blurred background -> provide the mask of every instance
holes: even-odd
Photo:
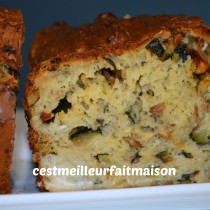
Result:
[[[18,97],[18,108],[22,108],[22,102],[26,77],[26,76],[29,71],[27,60],[28,53],[30,45],[37,31],[44,27],[48,27],[55,22],[63,20],[67,22],[72,26],[78,26],[78,25],[92,22],[99,13],[106,12],[111,12],[120,18],[127,14],[134,16],[141,14],[157,15],[160,14],[186,14],[192,16],[200,16],[206,24],[210,25],[210,0],[176,0],[172,1],[168,0],[101,0],[36,0],[0,0],[0,7],[18,9],[22,10],[25,24],[26,27],[25,40],[22,50],[24,66],[21,73],[21,78],[20,89]]]

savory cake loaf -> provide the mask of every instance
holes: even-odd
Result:
[[[10,167],[12,159],[13,146],[15,127],[15,118],[16,100],[16,96],[18,88],[18,73],[22,66],[21,47],[23,40],[24,25],[22,16],[21,11],[17,10],[6,9],[0,8],[0,193],[10,193],[10,183],[9,179],[10,175]]]
[[[39,175],[37,181],[40,189],[51,191],[57,191],[144,186],[185,183],[210,182],[210,76],[209,72],[210,56],[210,28],[202,23],[201,19],[197,17],[177,16],[140,16],[132,18],[127,15],[122,19],[118,19],[111,14],[106,13],[98,16],[94,23],[76,28],[72,28],[65,23],[58,23],[49,28],[41,30],[36,36],[30,51],[29,60],[31,67],[27,82],[25,93],[25,110],[29,126],[29,138],[34,160],[40,168],[65,168],[69,169],[84,166],[91,168],[109,168],[113,166],[121,168],[128,165],[132,168],[176,168],[176,176],[132,176],[124,175],[88,176],[84,175],[70,176],[43,176]]]

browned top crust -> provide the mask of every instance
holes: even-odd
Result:
[[[15,70],[19,70],[22,66],[21,47],[23,40],[24,39],[23,34],[25,30],[21,11],[17,10],[8,9],[0,8],[0,65],[7,65],[11,67],[11,68]]]
[[[139,46],[145,41],[152,38],[157,34],[166,31],[176,31],[185,33],[189,31],[194,34],[205,38],[209,38],[210,28],[202,23],[201,19],[197,17],[188,17],[183,15],[175,16],[164,15],[160,16],[140,16],[132,18],[117,19],[114,15],[107,13],[98,16],[93,24],[85,25],[75,28],[69,26],[63,22],[54,24],[52,27],[46,29],[42,29],[36,36],[30,50],[29,60],[31,67],[34,67],[41,62],[53,58],[61,58],[65,60],[71,59],[75,60],[80,59],[90,59],[94,57],[102,57],[106,55],[120,54],[125,51],[132,49],[134,49]]]

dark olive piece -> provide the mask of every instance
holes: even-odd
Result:
[[[16,49],[13,47],[9,45],[4,45],[3,50],[5,52],[12,53],[10,54],[15,54],[16,53]]]
[[[138,163],[140,159],[142,156],[139,155],[137,151],[135,155],[132,159],[131,162],[132,163]]]
[[[97,179],[97,181],[96,179],[93,183],[94,185],[98,185],[104,183],[102,181]]]
[[[192,154],[191,153],[187,153],[187,152],[183,150],[179,155],[182,155],[186,158],[193,158]]]
[[[197,175],[199,171],[195,171],[195,172],[188,174],[183,174],[180,180],[179,178],[177,181],[182,183],[185,182],[190,182],[191,181],[191,177],[192,178],[196,175]]]
[[[160,42],[157,38],[153,39],[146,47],[146,49],[149,49],[153,52],[159,57],[161,57],[164,53],[165,50],[164,49]]]
[[[179,56],[182,60],[184,63],[186,61],[189,54],[187,50],[187,47],[184,45],[180,46],[179,45],[176,49],[175,47],[174,53],[178,54]]]
[[[96,119],[97,123],[98,123],[102,125],[103,125],[104,121],[104,119],[100,118],[98,118]]]
[[[50,67],[49,71],[55,71],[57,67],[61,61],[61,59],[59,58],[55,58],[51,59],[50,63],[51,61],[51,69]]]

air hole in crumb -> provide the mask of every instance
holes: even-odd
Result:
[[[60,112],[63,111],[66,113],[67,113],[69,108],[70,110],[72,106],[70,102],[67,102],[69,101],[65,98],[67,97],[64,98],[60,100],[58,106],[52,111],[53,112],[46,115],[46,114],[47,113],[43,112],[40,117],[42,119],[46,119],[46,121],[43,121],[48,124],[52,122],[54,122],[55,116],[55,114]],[[51,118],[48,117],[51,116]],[[42,114],[45,113],[44,115]]]

